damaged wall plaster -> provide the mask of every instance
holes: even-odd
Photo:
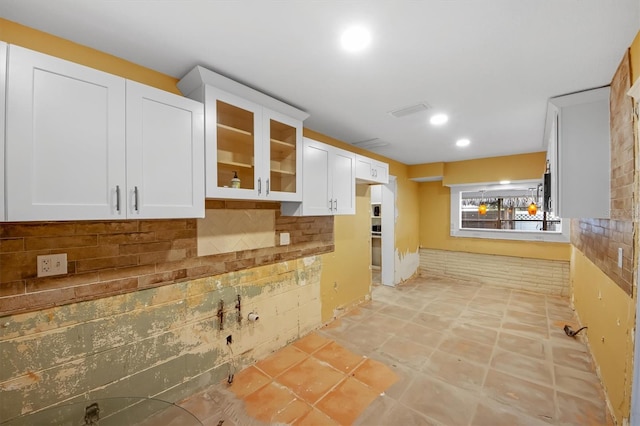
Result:
[[[151,396],[174,402],[226,378],[228,374],[262,358],[321,325],[320,302],[320,282],[321,260],[318,255],[305,258],[89,301],[4,317],[0,329],[0,352],[3,358],[0,373],[0,419],[5,420],[65,402],[93,400],[106,397],[137,396]],[[220,300],[224,301],[224,330],[220,330],[217,312]],[[243,320],[239,326],[235,306],[237,295],[241,295]],[[258,322],[247,322],[246,315],[251,311],[260,313]],[[233,358],[225,339],[229,334],[233,335]]]

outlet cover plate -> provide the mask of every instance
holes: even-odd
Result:
[[[62,275],[67,274],[67,253],[63,253],[59,254],[45,255],[37,256],[37,277],[43,277],[49,276]]]
[[[290,243],[290,233],[286,232],[282,232],[281,234],[280,232],[280,245],[289,245]]]

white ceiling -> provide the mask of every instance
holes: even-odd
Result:
[[[609,84],[614,71],[640,28],[640,0],[431,0],[415,1],[259,0],[253,1],[173,0],[0,0],[0,16],[86,45],[179,78],[198,64],[264,92],[311,113],[304,126],[349,143],[377,138],[389,145],[371,150],[407,164],[458,160],[539,151],[543,150],[543,132],[547,98]],[[350,55],[339,48],[339,33],[353,22],[368,26],[374,35],[368,51]],[[388,111],[426,101],[433,109],[402,118],[393,118]],[[428,124],[428,116],[437,110],[450,114],[449,123],[437,129]],[[454,141],[467,136],[473,143],[465,149],[455,147]]]

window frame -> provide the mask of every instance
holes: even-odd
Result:
[[[477,192],[485,189],[489,186],[495,187],[492,189],[509,189],[508,186],[491,183],[484,184],[462,185],[450,185],[450,236],[454,237],[471,238],[494,239],[524,241],[568,243],[570,240],[570,226],[568,220],[561,219],[562,231],[542,231],[508,230],[461,228],[462,218],[461,200],[463,192]],[[537,185],[539,181],[521,181],[510,185],[512,186],[533,185]]]

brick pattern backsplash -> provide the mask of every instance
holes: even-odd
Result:
[[[634,220],[634,190],[633,186],[634,172],[634,149],[633,100],[627,93],[631,86],[631,76],[629,52],[627,50],[611,82],[610,106],[611,168],[611,189],[610,218],[616,220]]]
[[[559,296],[569,296],[569,262],[507,256],[428,249],[420,249],[420,272],[421,276],[441,277],[482,283],[497,287],[507,288]]]
[[[630,221],[620,221],[605,219],[572,219],[571,224],[571,243],[606,274],[613,281],[628,294],[632,296],[633,268],[634,250],[633,246],[634,234],[634,223]],[[618,248],[623,248],[623,259],[622,268],[618,267]]]
[[[334,250],[333,217],[280,217],[279,203],[219,200],[207,200],[206,209],[276,209],[275,239],[273,247],[206,256],[197,256],[197,223],[196,219],[48,222],[0,223],[0,316],[110,296],[197,278],[215,275],[330,252]],[[67,275],[37,278],[37,255],[67,253],[68,271]],[[280,232],[290,232],[290,245],[278,246]]]

